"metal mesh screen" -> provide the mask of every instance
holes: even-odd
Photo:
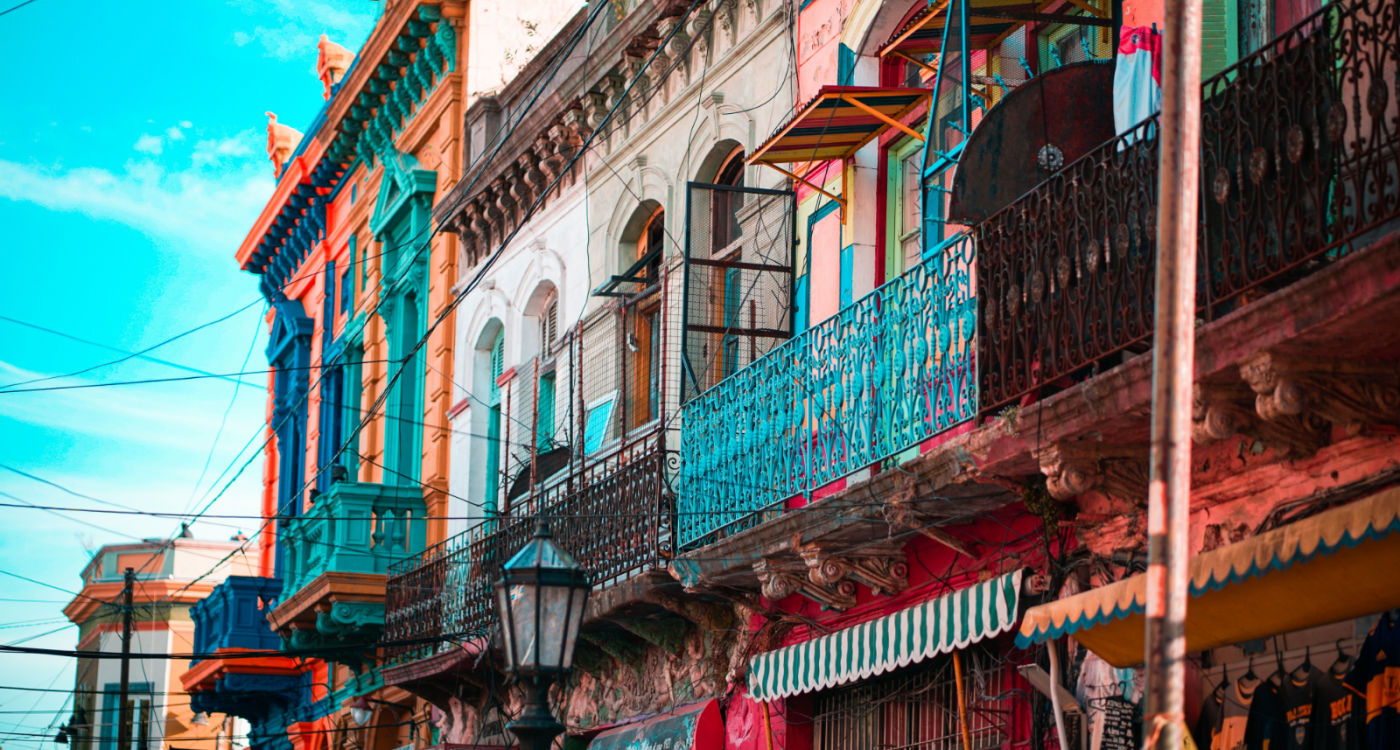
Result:
[[[951,658],[944,658],[926,666],[915,667],[817,695],[813,707],[814,750],[962,750],[964,746],[959,718],[957,684]],[[1015,711],[1027,709],[1023,693],[1012,686],[1017,679],[1009,667],[996,665],[992,657],[976,650],[963,651],[964,695],[970,750],[1003,748],[1013,739]]]
[[[793,279],[795,196],[793,192],[697,183],[688,183],[687,220],[682,310],[680,396],[682,402],[704,391],[765,354],[792,334],[792,291]]]

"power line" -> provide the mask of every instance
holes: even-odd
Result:
[[[285,367],[243,371],[218,374],[194,375],[160,378],[135,379],[129,380],[27,388],[10,388],[0,389],[0,394],[11,393],[25,393],[70,390],[135,385],[178,382],[215,378],[224,379],[245,375],[274,374],[279,372],[323,369],[343,366],[341,363],[322,364],[295,367]],[[364,363],[374,363],[387,362],[391,360],[363,360]]]
[[[198,325],[190,329],[169,337],[157,343],[117,359],[97,364],[71,372],[59,375],[46,376],[0,386],[0,394],[21,386],[71,377],[116,364],[147,354],[151,351],[184,337],[227,320],[239,314],[253,306],[256,300],[232,312],[214,320]]]
[[[17,325],[26,327],[80,343],[124,354],[136,358],[184,371],[212,377],[219,377],[244,387],[255,387],[262,391],[263,385],[248,382],[210,372],[206,370],[185,365],[145,354],[136,353],[117,347],[83,338],[57,330],[4,315],[0,315],[0,319]]]
[[[38,0],[22,0],[24,1],[15,5],[0,12],[0,16],[6,15],[26,6]]]

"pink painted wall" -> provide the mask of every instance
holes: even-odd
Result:
[[[841,228],[841,210],[836,210],[827,214],[812,227],[809,254],[811,308],[808,320],[813,326],[839,311]]]
[[[813,96],[823,84],[835,84],[837,79],[839,40],[847,18],[854,4],[854,0],[815,0],[800,11],[797,26],[798,88],[798,103],[804,102]]]

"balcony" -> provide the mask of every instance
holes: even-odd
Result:
[[[975,416],[977,409],[973,355],[974,314],[973,247],[965,236],[947,243],[920,264],[819,324],[794,337],[684,405],[681,471],[678,496],[677,541],[681,547],[697,546],[754,525],[777,512],[784,501],[795,498],[810,500],[818,490],[870,465],[893,456]]]
[[[191,616],[194,622],[194,652],[210,656],[191,662],[190,669],[181,676],[182,685],[190,697],[192,711],[230,714],[244,718],[260,730],[270,717],[302,700],[308,692],[307,677],[293,659],[281,656],[221,658],[222,654],[279,648],[280,639],[268,624],[266,614],[273,606],[281,590],[281,580],[274,578],[230,576],[212,590],[209,596],[191,608]]]
[[[1330,5],[1203,85],[1198,252],[1198,316],[1203,322],[1215,320],[1312,273],[1377,236],[1400,215],[1400,169],[1395,72],[1400,66],[1392,4],[1359,0]],[[1155,118],[1087,154],[972,230],[977,246],[976,272],[980,289],[978,356],[982,409],[989,414],[1048,394],[1117,364],[1124,354],[1148,350],[1153,326],[1158,155]]]
[[[426,514],[421,487],[347,482],[336,482],[305,515],[290,519],[280,541],[284,554],[285,595],[268,619],[293,649],[316,648],[324,641],[373,643],[383,628],[385,574],[394,563],[414,555],[425,546]]]
[[[558,544],[573,555],[589,572],[596,591],[658,567],[671,557],[673,509],[666,473],[674,467],[674,455],[665,451],[661,432],[595,461],[580,472],[543,489],[535,499],[541,517],[548,522]],[[386,655],[400,664],[431,659],[442,654],[461,652],[457,644],[487,636],[496,622],[492,587],[505,561],[528,541],[538,522],[530,513],[489,521],[395,564],[388,577],[384,640],[392,642],[423,640],[429,645],[386,647]],[[403,683],[386,672],[386,682]]]

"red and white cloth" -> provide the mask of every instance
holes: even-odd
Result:
[[[1154,28],[1147,26],[1122,28],[1113,81],[1113,107],[1116,133],[1123,134],[1161,109],[1161,80],[1162,34]]]

